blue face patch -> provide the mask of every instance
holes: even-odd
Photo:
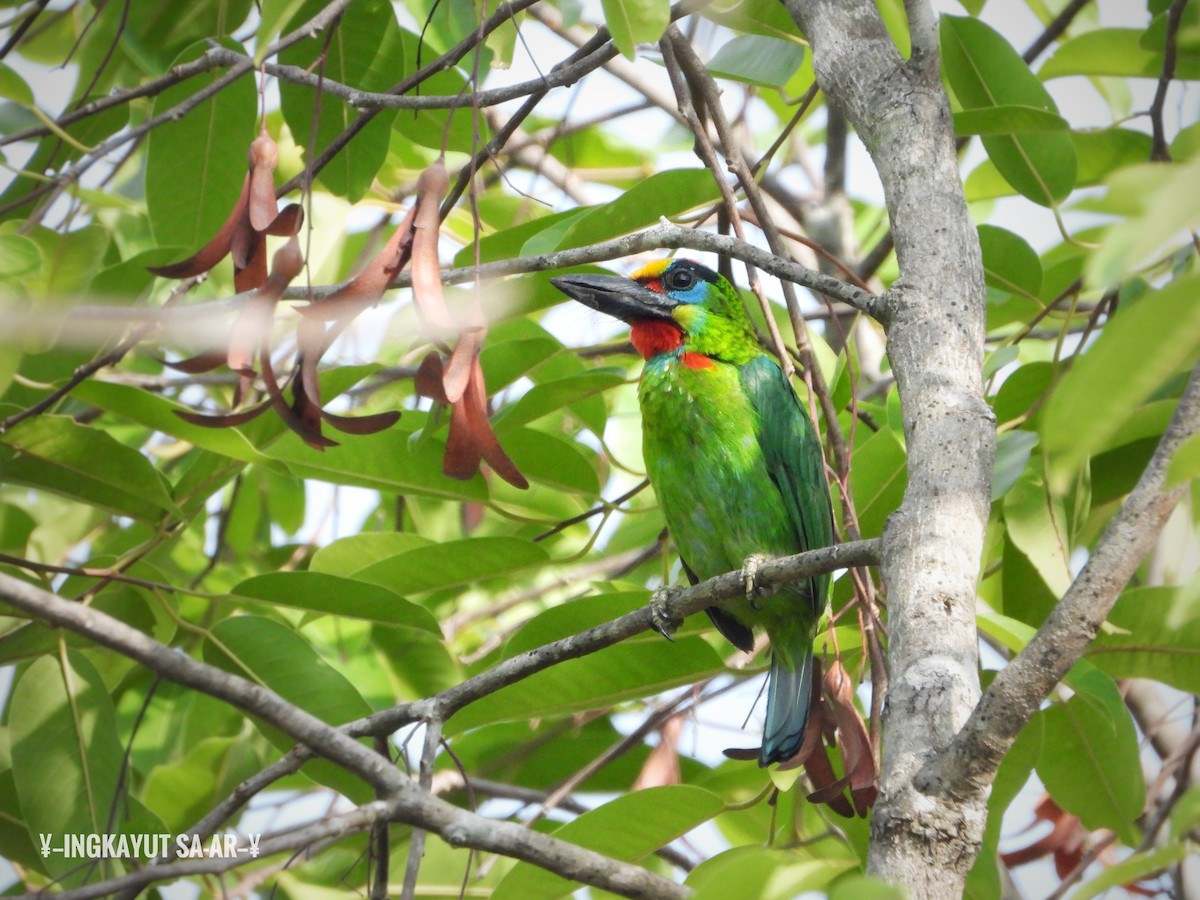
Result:
[[[662,290],[675,301],[687,304],[702,305],[709,298],[713,296],[712,286],[716,284],[718,276],[709,269],[691,260],[674,260],[661,274],[658,279]]]

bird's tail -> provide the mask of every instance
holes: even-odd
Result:
[[[813,662],[811,646],[807,646],[793,656],[796,666],[790,667],[782,654],[773,652],[769,676],[765,724],[758,765],[764,767],[776,762],[783,762],[796,755],[802,743],[808,719],[812,692]]]

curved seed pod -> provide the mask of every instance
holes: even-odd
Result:
[[[276,305],[286,287],[303,269],[304,261],[297,237],[293,237],[274,254],[272,274],[242,308],[231,332],[228,348],[227,361],[230,369],[245,374],[252,373],[256,348],[267,345]]]
[[[375,433],[385,430],[395,424],[401,418],[401,414],[398,410],[352,417],[334,414],[322,409],[321,414],[322,419],[336,429],[344,433],[356,435],[366,435]]]
[[[438,256],[438,237],[440,225],[439,207],[449,188],[449,178],[444,161],[440,158],[422,172],[417,184],[418,193],[412,252],[412,285],[415,303],[420,314],[429,325],[445,331],[456,331],[456,324],[451,317],[444,301]]]
[[[290,203],[277,215],[266,229],[266,233],[273,236],[286,236],[298,234],[304,220],[304,209],[299,203]]]
[[[260,232],[266,231],[277,217],[277,200],[273,175],[278,159],[278,147],[263,126],[259,136],[251,143],[249,150],[249,188],[248,207],[249,221],[254,230]]]
[[[849,785],[856,812],[861,816],[866,816],[877,795],[875,762],[865,724],[854,703],[853,683],[839,660],[835,659],[826,672],[824,680],[827,694],[832,700],[832,717],[836,723],[840,741],[845,777]]]
[[[211,428],[236,427],[251,421],[271,407],[271,401],[267,400],[255,407],[235,413],[216,415],[209,415],[179,410],[175,410],[175,415],[184,421],[198,426]]]
[[[326,298],[297,308],[304,316],[325,321],[351,317],[377,302],[396,275],[407,262],[411,254],[413,239],[413,225],[417,209],[414,205],[381,250],[361,272],[340,289]]]
[[[427,397],[444,404],[449,402],[445,394],[443,376],[443,365],[441,357],[436,351],[430,351],[423,359],[419,366],[414,379],[415,387],[418,394]]]
[[[466,407],[466,403],[461,401],[452,407],[448,438],[443,460],[443,471],[447,476],[461,480],[468,480],[474,476],[479,469],[482,458],[479,439]]]
[[[283,396],[274,372],[269,350],[265,346],[260,352],[260,364],[264,381],[270,404],[283,421],[311,447],[320,451],[332,446],[337,446],[337,442],[324,436],[319,430],[319,423],[315,430],[291,409]]]
[[[472,369],[464,395],[455,408],[465,405],[472,430],[476,438],[482,457],[500,477],[515,487],[522,489],[528,488],[528,482],[501,446],[488,418],[486,388],[482,371],[477,357],[473,360]]]
[[[215,350],[209,350],[188,358],[175,361],[163,361],[163,364],[177,371],[192,374],[200,374],[209,372],[226,363],[227,353]]]
[[[444,394],[448,402],[455,403],[463,396],[474,364],[481,349],[484,334],[482,330],[471,329],[462,333],[451,355],[443,376]]]

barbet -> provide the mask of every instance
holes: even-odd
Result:
[[[833,544],[832,514],[819,436],[777,364],[761,350],[739,296],[725,278],[692,260],[679,259],[654,262],[627,278],[603,275],[572,275],[551,279],[557,288],[579,302],[630,324],[632,343],[646,361],[639,388],[645,463],[669,530],[692,582],[735,570],[761,555],[784,556]],[[758,761],[761,766],[790,759],[800,748],[808,718],[813,676],[812,644],[828,593],[829,575],[812,576],[763,601],[754,596],[707,612],[717,628],[736,648],[753,651],[753,628],[760,625],[770,638],[772,653],[763,740]]]

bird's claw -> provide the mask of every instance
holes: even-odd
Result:
[[[767,595],[767,589],[758,585],[757,580],[758,572],[763,563],[769,561],[770,557],[760,553],[750,554],[744,561],[741,572],[746,597],[754,611],[759,609],[759,601]]]
[[[655,591],[648,604],[651,620],[654,627],[660,634],[670,640],[672,635],[683,623],[683,618],[673,611],[671,604],[679,592],[678,589],[666,587]]]

